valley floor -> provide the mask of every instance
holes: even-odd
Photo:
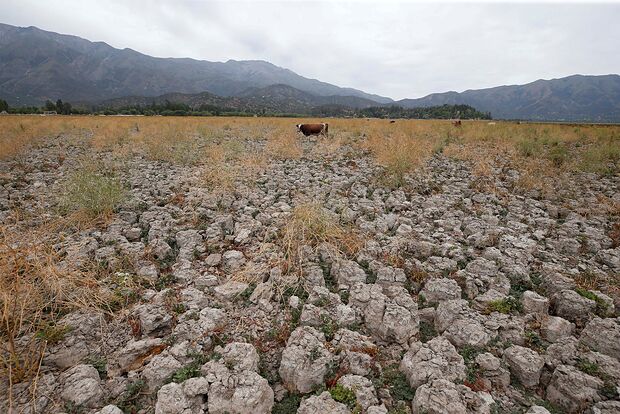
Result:
[[[130,138],[146,129],[149,119],[118,121],[133,132],[100,139],[94,126],[43,139],[0,160],[2,355],[1,411],[53,413],[372,413],[619,413],[620,356],[620,177],[616,171],[601,173],[566,168],[571,156],[559,168],[553,157],[537,170],[506,152],[485,153],[480,143],[470,146],[459,134],[470,134],[441,124],[441,140],[401,144],[386,122],[368,129],[363,120],[347,126],[330,124],[331,138],[303,139],[254,120],[218,120],[208,142],[194,147],[195,139],[172,138],[162,144]],[[376,131],[385,131],[386,145],[375,146]],[[277,125],[295,124],[290,120],[277,120]],[[544,185],[532,185],[536,178],[545,179]]]

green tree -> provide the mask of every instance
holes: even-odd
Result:
[[[9,110],[9,106],[7,102],[7,101],[0,99],[0,112],[4,111],[8,111]]]
[[[53,111],[57,110],[56,106],[52,101],[48,100],[46,100],[44,107],[46,112],[47,111]]]
[[[62,110],[61,108],[60,112],[65,115],[70,115],[72,112],[72,105],[68,102],[62,104]]]

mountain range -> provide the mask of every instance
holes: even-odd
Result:
[[[59,34],[32,27],[17,27],[0,23],[0,98],[7,100],[11,105],[39,105],[48,100],[62,99],[66,101],[115,106],[169,102],[178,102],[193,106],[204,104],[252,111],[261,110],[284,113],[309,113],[309,109],[319,106],[332,105],[348,108],[365,108],[384,105],[396,105],[408,108],[433,106],[447,104],[468,104],[499,119],[515,119],[620,122],[620,75],[589,76],[577,75],[551,80],[539,80],[523,85],[501,86],[493,88],[432,94],[418,99],[404,99],[399,101],[351,88],[345,88],[301,76],[291,71],[261,60],[213,62],[184,58],[159,58],[146,55],[130,49],[116,49],[103,42],[93,42],[74,36]]]
[[[599,121],[620,122],[620,75],[587,76],[574,75],[558,79],[539,80],[523,85],[503,86],[477,90],[468,90],[461,93],[451,92],[433,94],[417,99],[405,99],[394,103],[407,108],[433,106],[447,104],[468,104],[483,112],[491,112],[494,118],[503,119],[555,120],[582,121]]]

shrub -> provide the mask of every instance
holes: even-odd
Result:
[[[66,326],[62,326],[56,325],[52,323],[48,323],[40,327],[36,334],[36,338],[41,340],[46,341],[47,344],[52,345],[59,343],[71,329],[70,327]]]
[[[584,152],[579,168],[585,171],[597,173],[605,175],[612,175],[620,170],[620,146],[617,138],[610,137],[609,139],[603,139],[592,145]]]
[[[547,154],[547,158],[557,167],[562,166],[566,161],[568,159],[569,153],[565,145],[557,143],[559,144],[553,145]]]
[[[120,181],[114,174],[96,171],[94,167],[82,167],[69,176],[65,184],[64,193],[60,199],[60,207],[65,212],[84,212],[90,217],[95,217],[101,215],[112,213],[121,203],[126,198],[126,191]]]
[[[91,355],[86,359],[85,363],[92,365],[98,372],[101,379],[107,379],[107,362],[106,358],[100,355]]]
[[[188,357],[192,358],[191,362],[185,366],[179,369],[171,376],[170,381],[177,383],[181,383],[188,379],[198,377],[201,375],[201,368],[209,359],[206,355],[197,352],[195,353],[188,353]]]
[[[605,317],[609,312],[609,304],[593,292],[580,288],[576,288],[575,291],[581,296],[596,302],[596,306],[595,313],[600,316]]]
[[[287,393],[282,399],[281,401],[275,403],[271,412],[273,414],[295,414],[300,404],[302,399],[300,395],[292,393]]]
[[[301,146],[300,141],[294,134],[284,133],[276,133],[270,137],[267,146],[267,151],[273,158],[285,160],[286,159],[299,159],[303,154],[303,150]]]
[[[390,187],[397,188],[404,185],[406,175],[418,167],[428,158],[432,155],[433,148],[433,144],[423,139],[415,139],[414,137],[403,134],[397,134],[389,137],[377,135],[372,135],[367,142],[367,147],[372,151],[376,158],[378,163],[385,168],[385,174],[383,178],[385,184]]]
[[[420,341],[424,343],[425,343],[432,339],[438,335],[433,325],[433,324],[424,321],[420,321]]]
[[[138,412],[141,408],[141,406],[137,400],[145,389],[146,388],[146,384],[144,380],[140,379],[129,384],[119,398],[116,404],[124,413],[134,413]]]
[[[595,376],[599,376],[600,374],[599,368],[598,364],[589,361],[585,359],[579,358],[576,366],[580,370],[585,373],[589,375]]]

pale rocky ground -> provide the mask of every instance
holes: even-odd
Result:
[[[198,184],[198,169],[133,157],[122,170],[122,179],[131,189],[129,198],[106,227],[65,234],[57,248],[72,262],[96,261],[112,265],[127,257],[132,265],[120,277],[146,280],[135,302],[111,316],[97,309],[70,313],[59,323],[71,328],[58,344],[48,347],[37,386],[37,400],[29,404],[28,384],[15,384],[16,412],[119,413],[333,413],[554,413],[620,413],[620,324],[618,291],[595,292],[598,302],[576,293],[576,280],[586,274],[619,286],[620,250],[609,235],[614,218],[599,208],[601,197],[620,202],[620,177],[574,176],[569,189],[558,189],[552,199],[511,191],[519,173],[513,170],[494,171],[491,186],[479,186],[468,164],[436,154],[399,189],[384,188],[376,178],[381,170],[368,156],[342,148],[329,159],[306,158],[272,162],[252,186],[240,183],[235,191],[216,196]],[[322,203],[339,221],[363,233],[367,242],[354,258],[334,257],[325,248],[309,249],[303,259],[305,290],[281,290],[286,279],[277,264],[283,256],[277,234],[297,205],[311,201]],[[13,207],[54,215],[56,189],[85,149],[61,147],[54,141],[15,160],[0,163],[4,176],[0,188],[0,220],[6,220]],[[355,404],[338,403],[328,391],[336,384],[354,391]],[[491,310],[488,304],[509,303],[508,314]],[[56,153],[69,153],[63,164],[56,162]],[[298,409],[293,394],[302,396]],[[42,215],[28,217],[34,224]],[[307,154],[315,143],[306,143]]]

